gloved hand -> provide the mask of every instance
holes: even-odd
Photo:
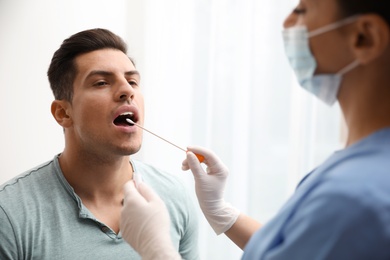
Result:
[[[239,211],[224,200],[224,193],[225,185],[228,174],[228,169],[216,155],[210,150],[201,147],[197,147],[188,147],[187,158],[183,161],[182,168],[184,170],[191,169],[195,180],[195,189],[199,204],[203,213],[211,226],[216,233],[218,235],[227,231],[236,221],[240,213]],[[194,153],[202,155],[205,159],[204,162],[208,168],[206,173]]]
[[[143,260],[159,259],[163,260],[170,259],[181,259],[181,257],[173,245],[170,235],[170,218],[168,212],[164,203],[161,199],[152,189],[142,182],[137,184],[138,190],[135,186],[133,181],[128,181],[124,187],[124,203],[121,215],[120,228],[122,236],[141,256]]]

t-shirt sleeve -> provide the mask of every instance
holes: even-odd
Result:
[[[17,246],[15,236],[15,234],[8,215],[6,213],[1,205],[0,206],[0,255],[0,259],[19,259],[17,251]]]
[[[387,259],[389,255],[386,243],[388,235],[384,229],[385,225],[381,214],[379,205],[375,205],[369,194],[349,193],[328,185],[323,185],[312,192],[304,199],[292,214],[285,224],[281,231],[280,238],[265,254],[265,259],[273,260],[292,259]]]

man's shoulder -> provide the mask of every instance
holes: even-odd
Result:
[[[47,185],[47,180],[54,177],[52,173],[54,169],[53,160],[41,164],[24,172],[20,174],[0,185],[0,200],[2,205],[6,202],[12,203],[18,200],[22,197],[30,197],[34,194],[36,194],[41,191],[44,186]]]

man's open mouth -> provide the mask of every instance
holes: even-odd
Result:
[[[118,126],[128,126],[131,124],[127,122],[126,119],[129,119],[133,121],[133,122],[137,122],[137,119],[133,112],[125,112],[121,114],[116,118],[115,119],[113,123]]]

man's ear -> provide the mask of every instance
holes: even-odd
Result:
[[[72,119],[70,115],[69,114],[70,108],[71,110],[71,105],[68,101],[62,100],[54,100],[51,105],[51,112],[53,116],[59,125],[60,125],[64,128],[70,127],[72,124]]]
[[[381,16],[374,14],[366,14],[360,16],[356,22],[356,33],[354,39],[354,50],[356,59],[360,61],[361,64],[366,64],[382,56],[386,52],[389,47],[390,35],[390,30],[389,26],[385,20]]]

